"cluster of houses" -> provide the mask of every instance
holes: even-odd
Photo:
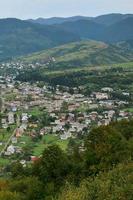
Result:
[[[39,59],[39,61],[34,61],[36,62],[31,63],[21,60],[14,60],[7,62],[0,63],[0,71],[3,72],[6,68],[7,73],[8,71],[11,72],[13,73],[9,75],[13,75],[13,76],[18,74],[19,72],[20,71],[26,69],[24,68],[35,69],[39,67],[48,68],[51,63],[55,63],[55,61],[56,61],[54,57],[48,56],[45,57],[42,58],[44,59]]]
[[[28,128],[32,132],[28,135],[34,137],[35,135],[34,129],[39,126],[39,120],[34,124],[30,122],[31,114],[35,107],[41,110],[45,110],[49,115],[53,119],[48,126],[45,126],[39,130],[39,134],[42,136],[49,133],[54,134],[59,136],[61,140],[66,140],[70,138],[75,138],[89,132],[92,127],[95,126],[108,125],[111,121],[116,120],[127,119],[132,117],[132,113],[128,112],[123,109],[124,107],[128,107],[129,102],[121,100],[116,99],[112,99],[111,94],[113,92],[113,88],[106,87],[97,92],[94,91],[90,96],[86,96],[80,93],[77,88],[73,88],[74,92],[73,94],[69,94],[67,86],[65,91],[60,91],[59,86],[53,91],[53,87],[44,85],[41,89],[36,82],[36,84],[24,83],[20,83],[16,84],[10,77],[6,77],[5,80],[6,84],[2,82],[0,87],[2,104],[1,106],[2,114],[1,124],[3,129],[6,129],[12,125],[15,125],[15,131],[5,152],[5,156],[9,156],[15,153],[19,153],[23,150],[18,146],[18,138],[27,132]],[[129,93],[124,91],[124,95],[130,95]],[[3,80],[3,77],[0,79]]]

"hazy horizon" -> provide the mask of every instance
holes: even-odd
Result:
[[[116,0],[118,1],[112,0],[111,2],[107,2],[107,0],[56,0],[52,1],[52,0],[7,0],[1,0],[0,3],[0,18],[11,18],[28,19],[33,18],[31,19],[42,18],[61,17],[82,16],[86,16],[93,17],[106,14],[115,13],[128,14],[132,14],[133,12],[133,0]]]
[[[133,14],[133,13],[107,13],[98,15],[92,16],[87,15],[89,16],[85,15],[77,15],[63,16],[54,16],[46,17],[40,16],[33,18],[26,18],[12,17],[0,17],[0,19],[7,19],[10,18],[8,19],[15,18],[13,19],[17,18],[15,19],[25,20],[34,19],[35,20],[40,18],[44,19],[57,18],[63,18],[78,17],[78,16],[85,17],[96,17],[104,15],[117,14],[128,15]]]

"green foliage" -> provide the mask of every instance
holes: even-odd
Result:
[[[100,42],[90,41],[83,41],[79,43],[73,43],[59,47],[53,49],[48,51],[44,51],[25,58],[25,62],[31,62],[42,61],[49,56],[54,57],[56,61],[49,65],[48,69],[44,68],[43,63],[42,66],[34,70],[26,69],[21,73],[17,76],[17,80],[24,81],[35,81],[44,82],[49,84],[55,87],[57,85],[68,86],[71,88],[73,87],[84,86],[85,90],[80,91],[86,93],[84,94],[89,94],[93,91],[97,91],[104,87],[111,87],[116,91],[111,94],[113,99],[115,98],[126,101],[132,101],[131,96],[127,97],[122,94],[121,90],[128,90],[131,94],[132,90],[133,80],[132,78],[133,74],[132,70],[133,64],[132,62],[127,63],[132,60],[133,47],[129,47],[127,51],[128,43],[122,43],[115,45],[108,45]],[[76,59],[77,63],[72,62]],[[124,62],[120,64],[113,64],[115,63],[119,63]]]
[[[119,131],[114,128],[116,127],[108,126],[104,126],[106,127],[101,127],[94,129],[90,132],[88,137],[86,141],[86,149],[85,158],[87,167],[90,167],[90,170],[97,172],[97,170],[104,170],[108,169],[112,166],[117,164],[125,160],[125,157],[127,160],[131,158],[131,153],[128,147],[128,143],[126,140]]]
[[[20,194],[15,193],[17,192],[4,191],[0,191],[0,199],[3,200],[23,200],[23,199]]]
[[[62,104],[62,109],[61,107],[62,112],[68,112],[68,104],[65,100]]]
[[[21,164],[18,162],[15,163],[11,165],[11,169],[12,177],[19,177],[20,175],[20,177],[24,175],[24,169],[22,165],[23,164]]]
[[[40,164],[40,168],[39,166],[38,170],[41,180],[45,183],[52,182],[52,181],[58,183],[59,186],[63,180],[64,182],[64,177],[65,179],[67,172],[68,174],[68,162],[67,158],[65,154],[58,146],[54,145],[50,146],[44,150],[42,158]]]
[[[107,126],[101,126],[90,131],[87,137],[85,137],[83,151],[81,151],[80,144],[76,143],[72,140],[69,141],[68,150],[67,152],[62,151],[57,145],[48,146],[44,151],[42,156],[35,163],[24,168],[20,163],[14,163],[11,167],[11,172],[12,176],[8,180],[0,180],[0,199],[5,200],[54,200],[52,199],[61,200],[104,200],[102,199],[109,200],[132,200],[133,192],[133,164],[132,159],[133,153],[133,137],[132,133],[133,127],[133,120],[127,121],[124,120],[119,122],[114,122]]]
[[[118,123],[113,122],[112,125],[114,127],[118,130],[116,131],[120,131],[123,136],[128,140],[132,139],[133,137],[133,119],[129,121],[125,120],[123,120]]]
[[[12,192],[16,192],[20,194],[20,195],[24,197],[22,198],[25,200],[43,200],[44,195],[43,191],[43,187],[41,182],[35,177],[27,177],[29,178],[24,178],[16,180],[9,184],[9,187]]]
[[[116,199],[125,200],[131,200],[133,195],[133,181],[132,183],[133,177],[133,165],[129,163],[128,165],[124,164],[120,165],[111,171],[110,172],[101,174],[93,179],[86,179],[82,181],[79,187],[76,187],[72,185],[68,185],[59,196],[58,200],[84,200],[94,200],[92,199],[99,200],[112,200]]]
[[[47,112],[44,112],[44,113],[40,115],[40,120],[39,118],[40,122],[40,126],[43,128],[44,126],[48,126],[52,120],[52,119]]]

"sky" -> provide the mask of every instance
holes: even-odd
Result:
[[[0,18],[4,18],[13,17],[23,19],[35,18],[42,17],[46,18],[58,16],[63,17],[79,15],[88,16],[96,16],[109,13],[133,13],[133,0],[0,0]]]

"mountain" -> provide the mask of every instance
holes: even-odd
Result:
[[[82,39],[90,39],[103,41],[112,43],[127,40],[132,40],[133,38],[133,17],[128,17],[112,25],[108,26],[103,25],[92,21],[90,20],[80,20],[73,22],[66,22],[59,25],[56,25],[57,28],[60,28],[66,31],[71,32],[74,34],[78,34]]]
[[[103,42],[104,41],[111,42],[115,42],[128,40],[132,40],[133,38],[133,17],[129,17],[125,19],[112,25],[107,28],[106,29],[102,37]]]
[[[129,17],[133,17],[133,14],[125,14],[113,13],[115,14],[111,13],[113,14],[108,14],[99,16],[92,19],[94,21],[97,23],[102,24],[108,26],[112,25],[121,21],[128,18]]]
[[[55,61],[48,66],[51,67],[56,70],[56,69],[60,69],[61,70],[79,67],[97,66],[102,65],[126,62],[133,61],[133,56],[132,58],[133,53],[133,41],[125,42],[126,43],[118,43],[115,45],[110,45],[102,42],[92,41],[80,41],[82,42],[77,42],[65,45],[48,50],[47,50],[30,55],[24,58],[24,61],[27,62],[31,63],[38,62],[45,63],[45,61],[49,58],[54,58]],[[130,42],[131,42],[132,45],[130,47]]]
[[[59,28],[57,28],[53,26],[46,26],[38,24],[34,24],[29,22],[16,19],[8,18],[10,19],[1,19],[0,22],[0,60],[7,59],[13,57],[27,54],[45,49],[53,47],[59,45],[80,40],[79,36],[76,34],[71,33],[63,30],[58,27]]]
[[[30,54],[32,53],[51,48],[65,44],[82,40],[88,40],[86,39],[93,40],[102,41],[108,43],[113,43],[122,41],[133,40],[133,19],[132,15],[117,15],[117,21],[119,17],[119,21],[117,23],[115,17],[112,13],[112,15],[102,16],[97,18],[96,22],[90,18],[79,16],[69,18],[70,21],[59,23],[60,19],[54,17],[53,19],[58,21],[58,24],[52,25],[47,25],[35,23],[30,22],[17,19],[7,18],[9,19],[0,19],[0,61],[10,59],[13,57]],[[105,21],[109,23],[112,25],[105,25]],[[123,20],[120,20],[121,16]],[[69,19],[67,18],[63,18],[63,19]]]
[[[112,14],[99,15],[101,16],[93,17],[80,16],[66,17],[67,18],[63,17],[59,17],[45,18],[31,19],[27,20],[34,23],[37,23],[45,25],[50,25],[61,24],[65,22],[74,22],[80,20],[90,20],[94,22],[108,26],[116,23],[120,21],[129,17],[133,17],[133,14],[126,14],[114,13],[110,13]]]
[[[37,23],[45,25],[50,25],[61,24],[65,22],[71,22],[80,20],[84,19],[88,20],[86,19],[93,19],[92,17],[78,16],[72,16],[74,17],[69,17],[63,18],[65,17],[59,17],[45,18],[31,19],[27,20],[33,23]]]
[[[103,34],[106,29],[107,28],[103,25],[97,23],[90,20],[82,20],[84,19],[72,22],[66,22],[59,25],[56,25],[57,28],[60,28],[66,31],[68,31],[78,35],[83,39],[87,39],[100,40]]]
[[[90,17],[78,16],[66,18],[55,18],[43,19],[43,18],[35,20],[31,20],[35,23],[48,24],[46,23],[56,26],[56,27],[72,33],[77,35],[83,39],[89,39],[107,42],[117,42],[125,40],[132,40],[133,38],[133,14],[121,14],[117,13],[115,14],[111,14],[103,15],[96,17]]]

